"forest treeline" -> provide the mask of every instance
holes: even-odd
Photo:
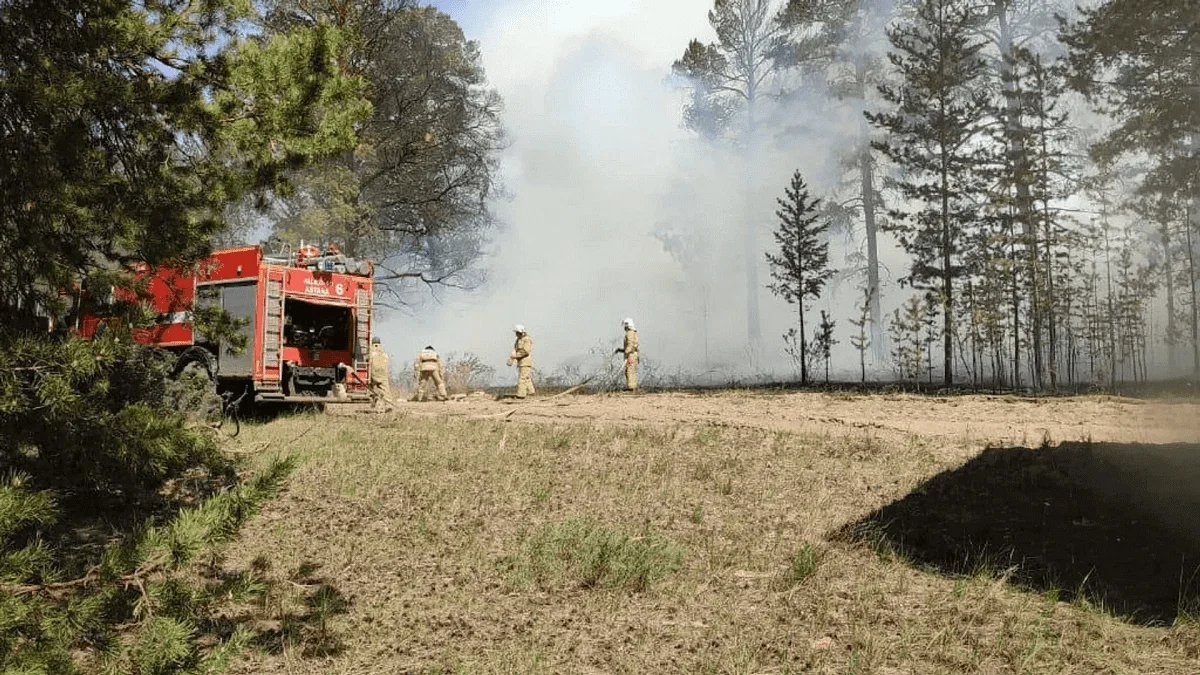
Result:
[[[1055,390],[1200,374],[1200,249],[1200,3],[1195,0],[1109,0],[1078,8],[1073,3],[1038,0],[898,0],[894,3],[856,0],[717,0],[708,16],[717,41],[692,41],[674,67],[693,92],[683,122],[709,143],[731,143],[753,162],[763,143],[757,131],[791,99],[856,121],[828,140],[845,171],[839,188],[805,202],[795,194],[797,175],[780,200],[776,237],[780,246],[767,254],[776,278],[770,289],[798,306],[801,320],[831,269],[822,247],[832,229],[855,229],[866,246],[847,257],[845,273],[861,278],[863,303],[851,314],[869,325],[850,341],[863,357],[873,349],[901,380]],[[879,248],[883,236],[893,237],[909,258],[891,314],[882,312]],[[819,326],[813,334],[785,335],[807,362],[827,359],[827,329]],[[758,318],[749,311],[752,338]]]

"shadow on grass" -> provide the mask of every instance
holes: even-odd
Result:
[[[305,657],[338,655],[344,650],[344,643],[328,624],[333,617],[347,612],[350,604],[348,599],[338,590],[317,576],[318,566],[313,563],[304,563],[289,581],[291,585],[304,589],[301,611],[282,612],[278,620],[278,627],[260,632],[253,641],[254,646],[271,654],[279,654],[289,648],[297,650]]]
[[[960,467],[934,476],[908,495],[833,533],[831,539],[867,543],[882,552],[892,552],[917,565],[947,575],[1007,573],[1010,582],[1031,591],[1056,593],[1061,600],[1085,600],[1135,623],[1172,623],[1180,614],[1196,612],[1200,598],[1200,444],[1157,445],[1069,443],[1037,449],[992,447]]]

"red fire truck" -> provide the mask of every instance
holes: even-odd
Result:
[[[294,254],[266,255],[260,245],[217,251],[193,269],[134,267],[135,279],[148,279],[148,301],[157,316],[154,326],[133,331],[137,342],[164,348],[177,354],[173,375],[196,370],[209,377],[228,401],[230,394],[246,401],[313,402],[363,401],[368,398],[369,349],[372,331],[373,267],[369,262],[350,259],[331,246],[323,251],[312,245],[301,245]],[[198,306],[216,306],[243,324],[240,329],[247,338],[247,347],[239,353],[206,341],[194,327],[192,309]],[[75,331],[89,339],[112,323],[112,314],[105,311],[116,300],[136,301],[133,293],[109,287],[104,294],[87,288],[91,309],[76,314]],[[345,384],[347,397],[334,396],[335,384]]]

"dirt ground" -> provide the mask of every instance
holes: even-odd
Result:
[[[233,450],[252,457],[295,451],[304,459],[284,494],[249,525],[224,562],[232,570],[266,559],[278,590],[256,609],[261,638],[233,669],[238,673],[880,673],[1200,673],[1200,409],[1200,404],[1088,397],[1039,400],[986,396],[831,395],[807,393],[717,392],[704,394],[568,395],[513,403],[480,396],[444,403],[401,403],[396,413],[370,414],[349,406],[247,426]]]
[[[1137,400],[1111,397],[1029,398],[984,395],[948,397],[806,393],[774,394],[745,391],[704,394],[668,393],[644,394],[570,395],[524,401],[498,400],[481,394],[445,403],[400,403],[401,414],[484,418],[512,413],[511,420],[547,423],[571,422],[661,426],[682,425],[736,426],[797,433],[836,433],[863,429],[945,440],[952,444],[991,445],[1094,440],[1107,442],[1164,443],[1200,441],[1200,403]],[[362,409],[330,409],[335,412],[356,413]]]

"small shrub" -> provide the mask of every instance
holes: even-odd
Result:
[[[445,359],[445,382],[448,393],[452,395],[467,394],[485,389],[493,384],[495,376],[495,369],[486,364],[478,355],[468,352],[460,355],[453,353],[448,354]]]
[[[561,523],[544,525],[529,541],[527,552],[529,572],[535,582],[542,584],[566,579],[582,588],[620,588],[636,592],[641,591],[678,568],[684,551],[671,541],[656,535],[633,537],[618,528],[606,526],[590,517],[575,517]]]

